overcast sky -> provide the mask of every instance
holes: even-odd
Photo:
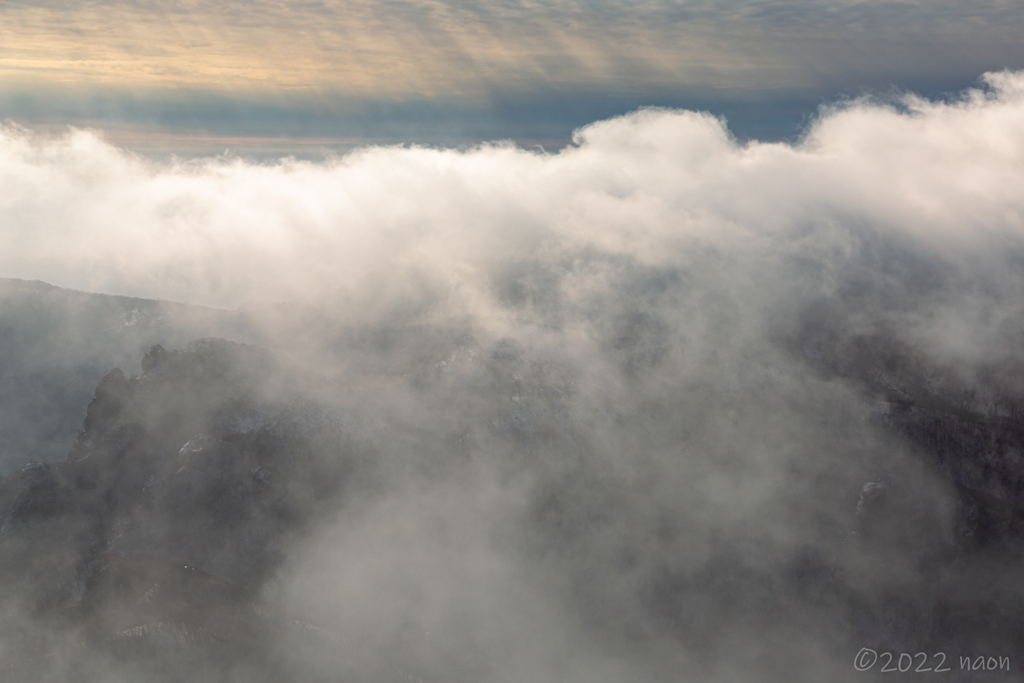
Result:
[[[820,103],[870,92],[888,96],[894,87],[933,96],[971,86],[984,71],[1024,68],[1024,9],[1018,0],[952,1],[743,0],[726,2],[657,0],[535,1],[328,0],[323,2],[94,1],[54,0],[38,2],[0,2],[0,117],[26,126],[87,126],[106,130],[115,142],[139,149],[169,147],[187,153],[208,143],[238,147],[275,146],[264,138],[284,139],[281,149],[380,142],[461,143],[503,138],[548,146],[569,140],[573,128],[647,105],[682,107],[726,116],[738,136],[771,139],[795,135]]]

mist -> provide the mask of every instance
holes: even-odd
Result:
[[[293,161],[256,165],[232,157],[154,164],[105,144],[97,133],[77,130],[49,139],[8,126],[2,137],[3,265],[6,274],[81,289],[233,308],[247,301],[282,301],[345,293],[356,297],[381,286],[401,299],[402,289],[420,281],[468,305],[506,306],[508,281],[524,281],[517,269],[550,272],[559,284],[565,282],[569,262],[629,261],[646,268],[680,268],[695,263],[694,251],[711,246],[741,260],[759,240],[779,246],[815,241],[824,264],[840,261],[845,236],[871,231],[886,239],[911,241],[916,251],[977,253],[1004,244],[1019,228],[1020,74],[988,74],[983,86],[945,102],[922,101],[910,95],[893,102],[849,101],[825,108],[798,144],[735,143],[723,122],[693,111],[647,110],[588,126],[574,133],[575,145],[554,155],[527,151],[499,143],[462,150],[399,147],[365,148],[322,164]],[[529,300],[536,308],[564,289],[553,282]]]
[[[157,163],[116,148],[86,129],[49,137],[7,125],[0,135],[0,274],[124,298],[89,316],[34,320],[26,308],[4,328],[11,350],[3,372],[15,376],[31,346],[34,369],[82,356],[90,386],[140,386],[241,353],[221,387],[194,400],[149,388],[141,421],[168,443],[168,460],[201,451],[203,434],[270,434],[309,483],[286,489],[295,529],[272,517],[255,521],[251,535],[272,535],[273,563],[265,566],[197,540],[212,525],[162,492],[102,542],[117,556],[171,559],[243,587],[260,612],[298,626],[257,646],[279,667],[267,674],[233,660],[195,664],[211,680],[692,681],[861,680],[852,662],[860,647],[1020,658],[1020,436],[1024,405],[1024,192],[1024,72],[983,75],[978,87],[937,102],[908,94],[887,100],[853,99],[824,106],[796,143],[739,142],[724,121],[700,112],[648,108],[578,129],[571,146],[552,154],[500,142],[461,149],[367,147],[318,163],[288,159],[263,164],[229,156]],[[18,598],[5,607],[20,638],[75,639]],[[66,444],[70,463],[101,441],[99,410],[82,405]],[[98,681],[128,679],[135,669],[104,651],[68,647]],[[151,542],[139,529],[171,526],[187,517],[193,541]],[[9,421],[4,436],[32,450],[27,423]],[[75,661],[62,654],[40,666],[56,679]],[[216,336],[251,345],[242,350],[187,341]],[[89,325],[107,315],[118,324],[102,339]],[[131,378],[109,379],[106,362]]]

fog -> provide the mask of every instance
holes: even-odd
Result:
[[[296,162],[255,165],[224,157],[157,166],[104,144],[99,135],[80,130],[49,140],[7,126],[2,137],[2,261],[5,274],[85,290],[167,299],[232,308],[247,301],[281,301],[335,294],[372,297],[378,310],[382,289],[389,301],[410,300],[409,288],[425,297],[424,287],[454,305],[529,308],[553,317],[582,297],[581,272],[595,272],[595,263],[632,263],[641,268],[683,269],[709,262],[694,255],[701,249],[720,249],[721,258],[754,260],[769,269],[781,259],[764,258],[763,247],[797,250],[825,264],[844,263],[844,251],[866,232],[907,243],[907,248],[952,259],[1003,247],[1020,228],[1019,168],[1021,79],[1017,73],[987,75],[984,87],[943,103],[906,99],[885,103],[851,101],[826,109],[798,144],[735,144],[722,122],[694,112],[646,110],[586,127],[576,132],[574,147],[549,155],[498,144],[463,150],[391,147],[363,149],[323,164]],[[550,273],[550,283],[530,287],[523,301],[508,301],[511,281],[526,286],[528,273]]]
[[[260,645],[291,675],[351,680],[496,681],[806,681],[862,679],[851,663],[860,647],[1020,656],[1016,631],[964,625],[987,604],[1019,609],[1019,574],[964,540],[988,533],[1005,557],[1020,557],[1019,531],[963,531],[970,500],[997,500],[984,510],[1018,510],[1020,475],[1010,456],[983,465],[893,416],[904,408],[1014,431],[1021,415],[1024,273],[1024,73],[1001,72],[948,99],[849,100],[824,106],[797,143],[739,143],[723,121],[699,112],[648,109],[581,128],[559,153],[530,152],[502,142],[469,148],[370,147],[319,164],[287,159],[265,165],[227,156],[159,164],[115,148],[89,130],[47,138],[8,124],[0,136],[0,273],[78,290],[189,303],[138,329],[123,316],[157,304],[124,299],[115,313],[117,340],[97,337],[87,321],[58,318],[32,346],[34,368],[77,354],[135,373],[149,344],[182,348],[189,337],[216,336],[269,348],[277,360],[256,362],[265,414],[298,414],[315,435],[303,456],[345,472],[328,501],[310,497],[308,524],[278,541],[279,563],[253,586],[259,600],[327,636],[319,648],[293,634]],[[890,518],[868,530],[869,483],[903,490]],[[209,554],[188,563],[233,582],[231,561]],[[129,677],[131,669],[92,653],[97,678]],[[256,680],[260,674],[233,663],[211,680]],[[27,315],[4,332],[10,340],[39,324]],[[939,595],[955,603],[945,617],[929,617]],[[31,632],[35,618],[20,604],[10,608]],[[146,556],[186,560],[158,547]],[[23,425],[4,423],[8,441]]]

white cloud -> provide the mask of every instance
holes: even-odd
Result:
[[[325,301],[341,317],[366,323],[415,316],[468,316],[479,321],[527,319],[615,346],[635,315],[647,321],[646,354],[658,354],[669,340],[687,339],[688,351],[674,351],[682,364],[704,364],[708,353],[760,344],[770,327],[818,299],[839,300],[848,324],[863,331],[883,325],[939,357],[977,360],[1005,357],[1014,342],[1024,288],[1018,265],[1024,248],[1024,73],[987,74],[985,87],[940,103],[909,96],[891,104],[859,100],[825,108],[799,143],[737,143],[721,121],[702,113],[652,109],[593,124],[575,132],[575,145],[552,155],[498,143],[465,150],[373,146],[321,163],[286,160],[269,165],[224,158],[158,164],[119,150],[87,130],[49,139],[7,126],[0,136],[0,274],[88,290],[184,301],[231,308],[250,301]]]
[[[576,145],[556,154],[538,154],[499,144],[461,150],[392,147],[363,149],[324,163],[285,161],[265,166],[224,158],[160,165],[118,150],[87,130],[45,139],[8,126],[0,138],[0,265],[6,275],[33,278],[84,289],[122,292],[231,307],[247,300],[280,300],[343,291],[365,294],[377,287],[400,292],[411,276],[480,300],[493,298],[496,280],[525,263],[548,270],[555,279],[568,277],[571,264],[592,255],[632,259],[647,266],[692,266],[700,249],[768,265],[772,254],[810,247],[823,267],[836,267],[867,229],[959,263],[970,257],[988,258],[994,249],[1018,246],[1024,227],[1022,97],[1021,73],[989,74],[987,90],[970,91],[950,103],[907,98],[893,106],[860,100],[825,110],[799,144],[737,144],[720,121],[700,113],[648,109],[577,130]]]
[[[426,342],[423,328],[401,324],[466,316],[475,338],[447,346],[426,368],[411,361],[353,401],[376,445],[381,479],[289,555],[280,593],[379,655],[409,628],[432,632],[428,646],[404,643],[395,647],[426,670],[480,680],[664,680],[711,669],[727,680],[758,679],[759,663],[799,656],[805,680],[823,680],[850,668],[846,660],[822,671],[834,641],[828,607],[810,606],[782,584],[803,551],[827,558],[838,548],[866,473],[897,465],[905,449],[869,425],[858,387],[821,378],[804,363],[817,354],[814,324],[838,334],[885,329],[940,360],[991,361],[1020,352],[1024,242],[1024,73],[989,74],[987,87],[948,101],[852,102],[826,110],[798,144],[739,144],[713,116],[684,111],[646,110],[586,127],[558,154],[533,153],[498,143],[467,150],[367,148],[325,163],[286,161],[265,166],[227,158],[159,165],[120,151],[85,131],[50,140],[7,127],[0,138],[0,273],[76,287],[231,306],[250,300],[313,302],[359,330],[390,324],[409,337],[374,350],[388,362]],[[721,658],[704,669],[680,669],[699,659],[705,633]],[[606,642],[614,642],[621,670],[609,668]],[[461,435],[464,453],[452,455],[449,435]],[[794,338],[802,345],[795,361],[784,343]]]

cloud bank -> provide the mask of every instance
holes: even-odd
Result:
[[[427,680],[549,681],[857,679],[849,659],[872,633],[837,595],[859,591],[861,610],[925,590],[915,544],[905,543],[879,579],[869,553],[849,559],[849,537],[864,482],[911,482],[937,538],[952,534],[954,485],[1015,496],[992,471],[947,471],[919,456],[911,440],[879,427],[892,409],[877,387],[909,392],[921,376],[948,396],[969,385],[957,410],[1020,418],[1021,405],[997,405],[996,396],[1020,396],[1024,244],[1024,73],[986,74],[983,86],[941,103],[908,96],[894,102],[850,101],[826,108],[797,144],[738,143],[720,120],[697,112],[648,109],[580,129],[572,146],[552,155],[497,143],[464,150],[370,147],[320,164],[287,160],[263,166],[229,158],[156,164],[116,149],[85,130],[48,140],[9,126],[0,141],[0,272],[67,286],[244,308],[266,340],[315,380],[306,387],[333,408],[355,442],[372,445],[373,463],[340,509],[286,549],[284,568],[265,592],[342,638],[341,654],[323,655],[324,670],[371,679],[383,662]],[[1016,597],[1016,574],[991,572],[988,589]],[[933,551],[924,523],[908,522],[925,558]],[[921,648],[941,645],[935,634],[919,634]]]
[[[869,233],[958,264],[1012,250],[1020,232],[1021,74],[1008,72],[986,75],[985,86],[943,103],[908,97],[894,103],[851,101],[825,109],[798,144],[737,144],[721,121],[693,111],[645,110],[578,129],[573,146],[557,154],[534,153],[498,143],[465,150],[389,147],[363,149],[321,164],[294,161],[257,165],[229,158],[157,165],[116,149],[89,131],[73,131],[54,140],[7,127],[0,142],[0,178],[3,182],[1,256],[4,273],[92,291],[112,291],[232,307],[245,301],[278,300],[379,287],[400,289],[414,275],[450,296],[479,305],[507,306],[511,281],[528,286],[527,272],[544,271],[551,286],[518,302],[545,316],[559,313],[550,295],[568,296],[575,276],[595,262],[630,264],[649,269],[695,267],[707,253],[765,268],[800,243],[812,248],[823,273],[841,266]]]

